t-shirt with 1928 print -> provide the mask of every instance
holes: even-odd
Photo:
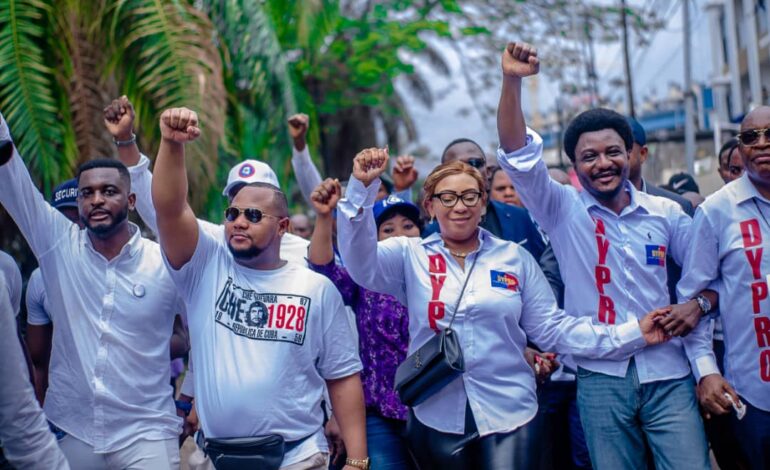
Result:
[[[323,414],[321,406],[326,380],[345,377],[361,371],[354,334],[347,319],[341,295],[327,278],[295,263],[287,263],[276,270],[257,270],[238,265],[222,238],[213,235],[200,228],[195,254],[180,270],[168,268],[187,306],[192,356],[195,367],[196,406],[205,437],[244,437],[280,434],[288,441],[311,437],[287,453],[282,464],[286,466],[328,449],[322,428]]]

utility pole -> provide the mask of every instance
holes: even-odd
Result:
[[[596,107],[599,102],[597,78],[595,66],[595,58],[593,40],[591,33],[590,15],[587,9],[584,13],[584,32],[588,47],[589,59],[586,65],[591,97],[591,106]]]
[[[689,0],[682,0],[683,15],[684,47],[684,89],[685,111],[685,154],[688,174],[695,176],[694,166],[695,144],[694,111],[691,70],[690,16],[689,11]]]
[[[625,71],[625,79],[627,102],[627,111],[630,116],[636,118],[633,85],[630,64],[630,60],[628,38],[626,0],[620,0],[621,10],[621,17],[623,41],[623,52]]]

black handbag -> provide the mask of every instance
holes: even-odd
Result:
[[[395,377],[395,389],[404,405],[411,407],[417,406],[450,383],[465,371],[462,349],[457,334],[451,327],[455,318],[463,294],[478,258],[477,254],[466,277],[447,328],[437,334],[405,359],[397,369]]]
[[[279,435],[274,435],[240,438],[205,438],[199,430],[197,437],[198,445],[210,459],[216,470],[242,470],[253,469],[276,470],[280,468],[285,452],[285,442],[283,437]]]

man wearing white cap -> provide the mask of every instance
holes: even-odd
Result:
[[[133,131],[133,124],[135,116],[133,107],[127,97],[122,96],[111,103],[104,111],[105,125],[113,137],[118,150],[118,156],[121,162],[129,168],[132,188],[136,195],[136,208],[142,220],[157,235],[156,213],[151,199],[152,174],[149,169],[150,160],[139,151]],[[230,199],[235,190],[246,184],[258,182],[270,184],[280,188],[278,179],[274,171],[265,163],[257,160],[249,159],[238,164],[230,170],[227,183],[222,194]],[[305,266],[309,241],[288,233],[283,236],[281,246],[281,256],[288,261],[301,263]],[[210,233],[223,236],[223,226],[203,221],[202,227]]]

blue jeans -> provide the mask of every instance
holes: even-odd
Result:
[[[367,411],[366,419],[367,447],[372,469],[397,470],[410,470],[415,469],[403,435],[405,430],[406,422],[382,417],[375,413]]]
[[[633,359],[624,378],[615,377],[578,368],[578,405],[593,467],[597,470],[643,470],[647,469],[644,442],[646,436],[657,470],[701,470],[711,468],[702,420],[699,414],[692,376],[643,384],[639,383]]]

